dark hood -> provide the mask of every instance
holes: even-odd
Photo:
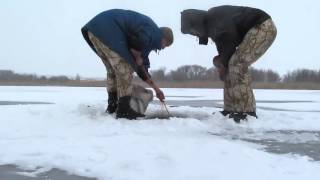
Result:
[[[206,29],[206,19],[207,11],[192,9],[188,9],[181,12],[181,32],[185,34],[188,34],[193,35],[199,37],[199,44],[207,44],[208,42],[208,37]]]

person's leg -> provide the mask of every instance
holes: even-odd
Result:
[[[115,52],[110,51],[109,56],[113,60],[111,64],[114,69],[116,69],[115,74],[116,72],[117,86],[117,90],[119,99],[119,103],[118,108],[116,112],[116,117],[119,118],[135,119],[138,117],[144,117],[143,113],[146,111],[139,111],[136,97],[132,96],[135,94],[134,91],[133,84],[132,86],[133,74],[134,70],[133,69],[129,64],[125,62],[125,60],[121,58],[117,58],[114,53]]]
[[[130,65],[130,64],[126,62],[123,58],[116,53],[110,49],[108,49],[107,54],[109,60],[110,58],[110,61],[109,62],[113,69],[115,74],[116,82],[117,82],[116,85],[117,93],[119,98],[126,96],[131,96],[132,94],[132,87],[133,89],[132,83],[134,70],[133,69]]]
[[[223,114],[225,116],[229,115],[233,110],[233,100],[232,91],[229,90],[232,90],[231,85],[230,79],[229,77],[229,73],[227,73],[224,81],[224,107],[222,112],[221,110],[221,114]]]
[[[243,41],[239,46],[231,58],[229,64],[228,72],[228,76],[229,80],[226,89],[231,100],[232,104],[232,111],[236,113],[247,113],[251,115],[255,115],[256,105],[254,96],[253,91],[251,87],[251,78],[249,72],[249,66],[255,62],[264,54],[274,41],[277,32],[272,20],[270,18],[260,25],[251,29],[246,35]]]
[[[116,114],[117,118],[137,119],[135,118],[139,117],[143,117],[145,110],[137,108],[138,103],[137,102],[137,97],[133,95],[137,94],[133,91],[134,89],[132,83],[133,77],[133,73],[134,71],[130,64],[128,63],[120,56],[118,54],[107,47],[105,47],[109,49],[107,50],[106,50],[110,65],[111,65],[114,71],[116,79],[117,91],[118,96],[119,100],[118,107],[116,111]]]
[[[108,70],[108,81],[107,79],[108,92],[117,92],[116,93],[118,101],[117,103],[116,114],[117,118],[135,119],[138,117],[143,117],[144,115],[138,112],[134,111],[131,105],[133,86],[132,87],[133,74],[134,70],[121,56],[102,43],[99,39],[94,36],[93,34],[89,33],[89,37],[93,43],[96,50],[98,54],[102,58],[105,65]],[[113,74],[109,74],[110,71]],[[109,94],[110,99],[110,93]]]
[[[249,71],[248,66],[244,66],[241,64],[230,64],[229,67],[229,83],[227,89],[227,93],[229,97],[229,101],[232,107],[230,108],[232,113],[233,112],[255,112],[256,109],[255,104],[255,100],[251,86],[251,78],[249,74]]]
[[[117,91],[117,85],[115,73],[108,59],[107,52],[108,50],[105,48],[103,43],[96,37],[90,32],[88,32],[88,36],[95,49],[97,54],[101,59],[105,66],[107,71],[107,81],[106,86],[108,94],[108,106],[106,112],[110,113],[110,114],[115,112],[117,107],[118,100]]]
[[[248,114],[256,117],[256,106],[255,99],[252,88],[251,87],[251,78],[250,76],[248,67],[244,66],[242,66],[238,64],[239,65],[231,65],[229,69],[230,77],[230,86],[227,90],[231,98],[230,99],[231,105],[232,103],[232,108],[231,112],[232,112],[229,117],[234,119],[237,123],[241,121],[239,120],[246,119],[247,115]]]

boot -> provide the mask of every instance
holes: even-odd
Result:
[[[219,112],[224,116],[226,116],[232,113],[229,111],[224,110]]]
[[[113,113],[116,111],[118,105],[118,101],[117,92],[108,92],[108,106],[106,110],[106,113],[112,114]]]
[[[235,113],[231,113],[229,117],[230,118],[232,118],[236,123],[240,123],[241,120],[246,120],[247,116],[248,115],[242,112],[233,112]]]
[[[227,116],[232,112],[224,110],[223,111],[219,111],[219,113],[223,115],[223,116]],[[214,112],[212,113],[213,115],[217,113],[217,112]]]
[[[118,107],[116,111],[116,118],[124,118],[132,120],[130,119],[135,119],[139,117],[143,117],[146,116],[133,110],[130,106],[130,104],[131,96],[123,96],[125,97],[120,97],[119,100]]]
[[[257,114],[255,113],[257,112],[247,112],[246,114],[253,117],[258,118]]]
[[[256,114],[256,112],[234,112],[236,113],[231,113],[229,117],[229,118],[233,118],[236,123],[240,123],[241,120],[247,120],[247,117],[248,115],[253,117],[258,118]]]

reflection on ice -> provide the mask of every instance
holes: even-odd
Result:
[[[268,152],[279,154],[295,154],[303,156],[307,156],[311,159],[315,161],[320,161],[320,131],[304,131],[280,130],[278,131],[268,131],[264,132],[244,131],[235,133],[231,131],[223,133],[218,133],[210,132],[210,134],[217,136],[223,137],[232,140],[239,140],[253,143],[263,145],[263,149]]]
[[[170,105],[170,118],[164,110],[159,110],[160,106],[148,112],[146,119],[168,119],[172,118],[185,119],[196,119],[207,125],[209,128],[209,134],[224,138],[230,140],[238,140],[262,145],[262,149],[268,152],[279,154],[296,154],[302,156],[306,156],[315,161],[320,161],[320,131],[296,130],[274,130],[266,128],[256,128],[251,126],[252,123],[258,123],[264,121],[264,117],[257,119],[253,118],[248,121],[238,125],[231,120],[218,113],[213,115],[211,111],[204,111],[199,108],[195,108],[189,107],[187,111],[185,107]],[[169,103],[173,104],[174,100]],[[275,123],[274,127],[278,126]]]

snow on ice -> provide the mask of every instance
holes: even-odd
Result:
[[[0,165],[14,164],[25,169],[36,169],[40,167],[39,173],[55,168],[65,170],[73,174],[107,180],[198,180],[231,180],[235,179],[252,180],[315,179],[320,179],[320,166],[319,159],[307,154],[291,152],[283,153],[278,153],[266,150],[267,142],[288,143],[294,144],[301,143],[314,145],[314,150],[319,150],[320,130],[319,116],[320,98],[320,91],[260,90],[255,91],[257,101],[259,120],[251,119],[247,122],[238,125],[219,114],[211,114],[222,109],[215,107],[202,107],[180,106],[169,107],[170,113],[176,115],[169,120],[161,119],[153,119],[133,121],[122,119],[116,120],[113,115],[105,114],[106,92],[105,88],[38,87],[0,87]],[[174,101],[190,101],[213,100],[218,104],[222,105],[222,89],[164,89],[167,99]],[[148,107],[147,115],[166,113],[157,101]],[[5,105],[9,102],[27,102],[25,104]]]

